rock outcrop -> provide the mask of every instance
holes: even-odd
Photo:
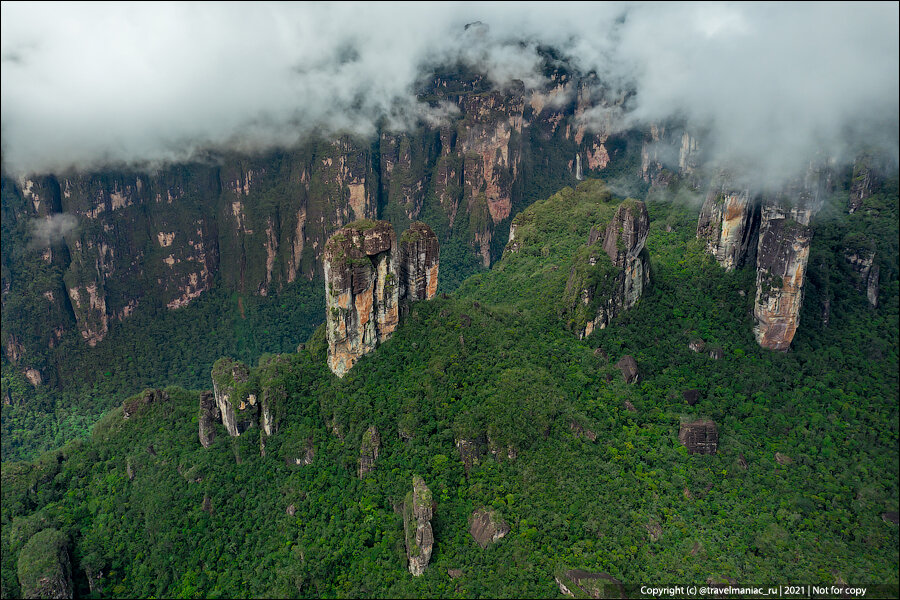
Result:
[[[400,262],[399,266],[400,276],[400,298],[410,301],[425,300],[433,298],[437,292],[439,260],[439,245],[437,237],[429,226],[420,222],[413,222],[407,231],[402,234],[399,239],[400,253]]]
[[[848,212],[852,214],[861,208],[865,200],[872,196],[881,179],[878,174],[878,170],[873,156],[865,153],[858,157],[854,164],[850,188],[848,203]]]
[[[72,571],[67,538],[64,534],[53,528],[48,528],[37,533],[31,537],[20,552],[17,567],[19,584],[24,598],[47,599],[64,599],[73,598],[74,589],[72,578]]]
[[[626,383],[630,384],[638,382],[640,377],[637,364],[634,358],[630,355],[625,355],[616,363],[616,367],[620,370]]]
[[[236,437],[251,427],[258,425],[258,418],[257,395],[250,390],[250,371],[244,363],[227,358],[221,358],[213,365],[212,376],[214,396],[223,424],[231,437]]]
[[[649,231],[649,218],[645,204],[639,200],[627,199],[619,206],[610,222],[605,226],[591,228],[587,245],[576,253],[566,287],[564,306],[567,312],[568,326],[581,338],[588,336],[596,329],[604,329],[616,315],[635,305],[649,281],[649,255],[644,247]]]
[[[510,529],[509,525],[494,511],[485,509],[479,509],[474,512],[470,519],[470,524],[469,533],[482,548],[485,548],[492,543],[495,543],[504,537],[509,533]]]
[[[328,363],[332,371],[341,378],[365,354],[390,337],[399,322],[399,286],[398,257],[396,236],[390,223],[383,221],[357,221],[339,231],[328,240],[325,250],[324,263],[326,294],[326,332],[329,346]]]
[[[324,254],[326,297],[326,334],[329,346],[328,363],[332,371],[341,378],[364,355],[374,350],[377,345],[389,339],[399,323],[400,302],[428,299],[435,295],[438,281],[439,245],[433,231],[423,223],[415,223],[401,235],[399,245],[392,226],[386,221],[361,220],[344,227],[328,240]]]
[[[741,267],[754,249],[758,232],[760,214],[756,203],[752,201],[749,189],[736,189],[731,186],[726,176],[721,176],[720,180],[713,184],[708,192],[698,220],[697,237],[706,241],[708,252],[713,255],[719,264],[728,270]]]
[[[843,254],[853,273],[855,287],[866,294],[867,299],[873,308],[878,306],[880,268],[875,262],[876,255],[873,242],[860,235],[850,235],[844,241]]]
[[[561,572],[556,575],[555,580],[562,594],[572,597],[600,599],[605,598],[626,598],[624,585],[618,580],[606,573],[600,573],[590,572],[579,569],[572,569]]]
[[[762,202],[760,230],[757,251],[756,297],[754,307],[755,326],[754,333],[759,344],[764,348],[787,351],[797,330],[812,236],[811,220],[821,208],[825,195],[833,188],[830,169],[811,166],[804,178],[788,183],[780,193],[768,197]]]
[[[199,439],[202,446],[207,449],[215,439],[215,423],[221,421],[221,414],[216,401],[215,394],[210,391],[204,391],[200,393],[199,404]]]
[[[403,509],[404,527],[409,571],[415,576],[421,576],[427,567],[432,554],[434,542],[431,520],[433,513],[432,500],[432,494],[422,478],[414,475],[413,480],[413,490],[407,494]]]
[[[701,419],[690,422],[681,422],[678,438],[681,444],[685,446],[690,454],[716,454],[718,445],[718,432],[717,427],[714,421],[707,419]]]
[[[381,445],[381,439],[377,427],[373,425],[364,433],[362,439],[359,463],[358,476],[363,478],[374,469],[374,466],[379,454]]]
[[[123,419],[129,419],[151,404],[157,403],[168,402],[169,398],[168,393],[160,389],[148,389],[140,394],[130,397],[123,402]]]
[[[757,256],[756,297],[754,308],[755,323],[754,333],[760,346],[769,349],[787,351],[798,327],[806,267],[808,262],[812,232],[809,226],[809,217],[800,214],[801,220],[783,212],[778,205],[764,205]]]

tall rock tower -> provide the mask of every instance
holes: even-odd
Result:
[[[359,220],[341,229],[328,240],[324,254],[324,268],[326,291],[326,333],[329,346],[328,365],[337,376],[343,377],[359,358],[390,338],[399,323],[399,304],[401,300],[429,299],[436,293],[437,283],[439,246],[434,232],[424,223],[415,223],[401,237],[399,246],[393,227],[386,221]]]

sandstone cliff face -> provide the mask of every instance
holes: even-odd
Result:
[[[686,179],[695,188],[699,180],[699,172],[701,165],[701,149],[698,137],[677,126],[658,124],[651,124],[648,131],[644,134],[641,156],[640,176],[654,186],[665,186],[669,184],[676,173]]]
[[[433,551],[434,539],[431,522],[432,514],[432,494],[422,478],[414,475],[413,480],[413,489],[407,496],[403,507],[404,525],[409,571],[415,576],[421,576],[427,567]]]
[[[437,290],[439,263],[439,245],[433,231],[423,223],[413,223],[410,229],[403,233],[399,244],[392,226],[387,221],[355,221],[332,236],[326,245],[324,256],[326,296],[326,334],[329,346],[328,363],[332,371],[341,378],[363,356],[391,337],[398,324],[400,303],[433,297]]]
[[[325,249],[324,262],[326,293],[326,332],[329,345],[328,364],[334,373],[342,377],[362,355],[372,351],[377,345],[390,337],[397,325],[399,318],[399,283],[397,242],[392,226],[386,222],[361,221],[343,228],[328,241]]]
[[[764,348],[787,351],[799,325],[799,316],[803,295],[803,288],[809,255],[812,232],[810,221],[821,205],[821,199],[816,190],[810,191],[810,187],[802,184],[777,197],[769,197],[763,202],[757,256],[756,297],[754,308],[755,325],[754,333],[759,344]]]
[[[425,300],[433,298],[437,292],[439,260],[439,245],[437,237],[429,226],[420,222],[411,223],[410,229],[402,234],[399,241],[400,249],[400,261],[399,265],[400,279],[400,297],[410,301]]]
[[[752,200],[748,189],[733,189],[725,179],[713,184],[707,194],[698,222],[697,237],[706,241],[708,252],[713,255],[719,264],[727,270],[741,267],[755,248],[759,224],[759,215],[758,208]]]
[[[860,209],[867,198],[871,197],[875,189],[880,182],[880,179],[874,157],[867,154],[863,154],[857,158],[854,165],[848,202],[848,212],[851,214]]]
[[[35,298],[25,310],[42,324],[31,331],[18,323],[5,329],[1,341],[6,348],[7,329],[25,343],[27,354],[44,353],[69,332],[76,331],[86,345],[100,344],[114,323],[159,302],[173,310],[189,305],[219,280],[225,289],[268,296],[301,277],[311,279],[322,273],[322,256],[328,237],[351,220],[385,218],[402,228],[426,211],[440,216],[439,239],[462,239],[488,267],[502,249],[496,237],[526,201],[526,190],[552,191],[575,178],[575,156],[585,176],[625,165],[630,135],[616,133],[611,110],[603,120],[594,109],[616,108],[625,98],[607,98],[599,92],[595,76],[581,76],[548,58],[548,84],[535,90],[517,86],[497,91],[481,74],[438,73],[421,90],[423,101],[456,107],[441,124],[424,124],[404,132],[381,131],[371,140],[348,136],[311,140],[297,147],[256,156],[219,155],[214,162],[171,165],[152,173],[117,171],[40,176],[20,181],[2,177],[4,235],[19,236],[26,245],[30,221],[63,215],[73,218],[76,226],[25,264],[14,264],[4,255],[2,294],[26,292]],[[46,264],[47,277],[25,278],[39,264]],[[45,366],[28,357],[26,366],[40,370]]]
[[[596,328],[604,329],[616,315],[635,305],[649,281],[649,258],[644,246],[649,230],[649,218],[645,204],[635,200],[626,200],[618,208],[611,222],[605,227],[592,227],[587,247],[577,253],[566,287],[566,308],[570,327],[580,338],[590,335]]]

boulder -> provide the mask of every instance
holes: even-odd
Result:
[[[616,366],[621,372],[626,383],[632,384],[638,382],[640,377],[637,364],[634,358],[629,355],[625,355],[617,362]]]
[[[607,598],[626,598],[624,585],[618,580],[606,573],[598,573],[586,571],[579,569],[573,569],[558,573],[555,579],[562,594],[572,597],[584,597],[596,599]]]
[[[509,533],[510,529],[509,525],[494,511],[486,509],[480,509],[473,512],[470,521],[470,526],[469,530],[470,534],[481,547],[485,548],[492,543],[495,543],[504,537]]]
[[[692,389],[683,391],[683,397],[689,406],[694,406],[699,400],[700,394],[700,390],[696,389]]]
[[[786,466],[794,463],[793,459],[786,455],[776,451],[775,455],[775,459],[778,464]]]
[[[681,423],[678,437],[681,444],[685,446],[690,454],[713,454],[717,453],[718,437],[717,427],[714,421],[707,419],[701,419],[694,421]]]

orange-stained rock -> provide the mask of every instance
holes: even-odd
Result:
[[[767,201],[763,206],[757,254],[756,298],[754,306],[755,327],[754,334],[760,346],[768,349],[786,351],[789,347],[798,327],[804,281],[809,255],[812,231],[809,225],[814,209],[798,198],[795,205],[789,206],[781,199]]]
[[[342,377],[362,355],[374,350],[378,343],[387,340],[396,328],[399,321],[398,271],[395,233],[389,222],[362,220],[346,226],[331,237],[325,246],[324,263],[326,294],[326,330],[329,347],[328,364],[334,373]]]

